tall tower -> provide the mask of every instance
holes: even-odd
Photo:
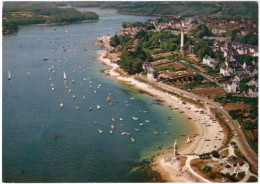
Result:
[[[182,27],[181,29],[181,40],[180,47],[180,51],[183,55],[184,51],[184,32]]]
[[[178,149],[177,151],[178,147],[177,140],[175,140],[174,147],[174,152],[173,156],[175,157],[178,156]]]

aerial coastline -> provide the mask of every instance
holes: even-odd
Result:
[[[96,51],[97,55],[97,60],[105,64],[111,68],[105,72],[110,76],[124,83],[126,83],[136,88],[138,88],[144,91],[148,94],[152,95],[162,100],[169,105],[173,107],[178,111],[188,117],[194,130],[194,135],[191,139],[190,138],[191,142],[180,146],[179,152],[183,155],[190,154],[200,154],[219,149],[222,145],[223,140],[225,135],[224,130],[214,118],[209,109],[200,108],[193,104],[190,104],[179,99],[175,96],[165,92],[159,90],[154,88],[150,85],[137,80],[134,76],[124,76],[120,74],[122,72],[116,72],[121,69],[117,64],[112,62],[107,56],[107,50],[100,50]],[[176,178],[173,176],[179,173],[167,172],[167,163],[164,162],[164,157],[172,154],[172,149],[171,151],[157,157],[154,163],[156,169],[164,178],[166,180],[170,182],[179,182],[183,181],[189,182],[189,180],[184,180],[184,178]],[[102,46],[103,46],[107,49],[108,44],[106,44],[110,37],[109,36],[105,36],[101,38],[103,42]],[[211,137],[211,144],[206,144],[205,140],[209,139]],[[211,126],[204,126],[205,122]],[[177,172],[177,169],[174,170]]]

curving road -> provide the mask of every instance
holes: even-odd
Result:
[[[243,154],[252,165],[252,168],[253,172],[258,173],[258,162],[258,156],[251,148],[247,142],[242,131],[239,127],[238,123],[231,118],[226,110],[219,104],[210,99],[192,93],[163,83],[162,82],[158,82],[151,80],[148,81],[147,78],[144,77],[140,75],[138,77],[161,88],[169,91],[173,91],[178,94],[184,97],[192,99],[199,100],[205,104],[207,104],[216,109],[222,116],[226,121],[229,127],[234,131],[237,136],[237,145],[238,143],[240,149]]]

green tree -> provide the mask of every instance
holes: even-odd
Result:
[[[120,41],[117,34],[115,36],[110,39],[110,45],[113,47],[115,47],[119,45],[120,43]]]

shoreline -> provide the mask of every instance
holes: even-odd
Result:
[[[167,105],[171,105],[174,109],[188,118],[194,131],[194,135],[190,137],[191,143],[180,145],[178,151],[180,155],[200,154],[208,152],[219,149],[222,145],[222,141],[225,135],[222,128],[211,113],[209,108],[204,109],[197,107],[193,104],[183,103],[182,100],[173,95],[154,88],[147,83],[144,83],[137,80],[132,76],[123,76],[118,73],[117,70],[121,70],[117,64],[112,62],[109,58],[106,58],[107,52],[106,50],[100,50],[96,52],[97,56],[97,60],[107,65],[110,69],[105,71],[109,76],[129,85],[142,90],[147,93],[160,99]],[[166,163],[164,158],[172,154],[173,150],[171,150],[156,157],[152,167],[159,172],[164,179],[168,182],[191,182],[197,180],[192,177],[186,172],[182,173],[182,169],[179,165],[174,164]],[[205,142],[210,141],[212,142]]]

